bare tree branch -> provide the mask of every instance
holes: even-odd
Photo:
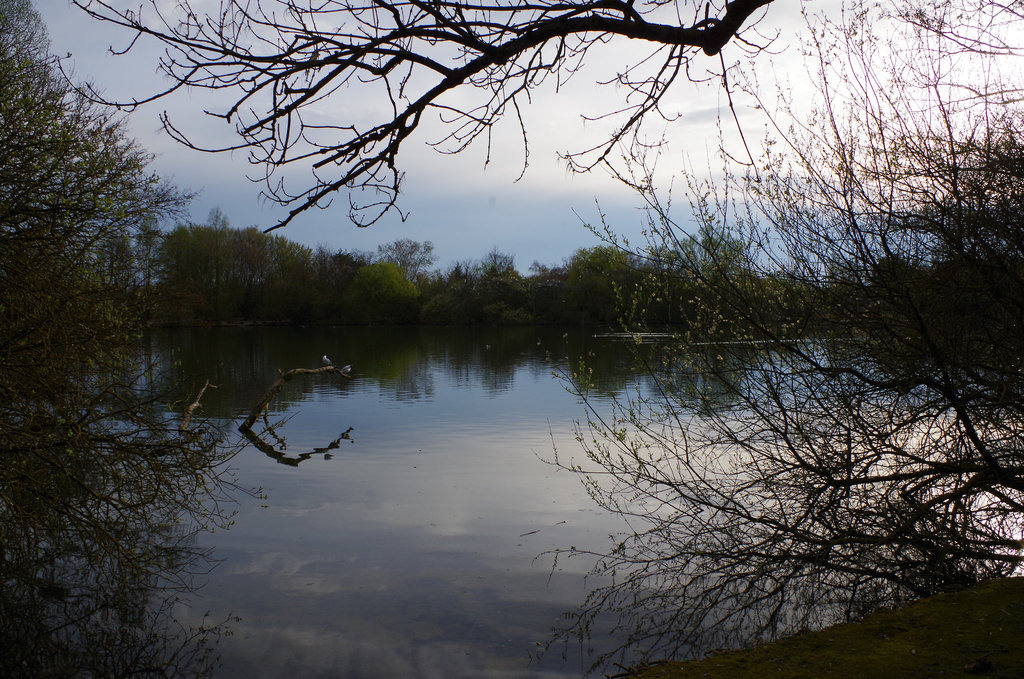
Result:
[[[201,405],[201,399],[206,389],[211,388],[216,389],[218,386],[210,384],[207,379],[198,392],[193,402],[185,408],[182,419],[179,425],[179,432],[184,434],[189,428],[193,414]]]
[[[275,229],[310,209],[329,206],[336,192],[348,191],[352,221],[367,226],[395,208],[402,178],[398,156],[402,146],[427,122],[440,118],[449,131],[433,144],[456,153],[485,134],[512,108],[521,126],[520,105],[551,75],[561,83],[572,76],[592,50],[621,38],[650,42],[661,61],[652,74],[627,63],[613,80],[640,97],[627,99],[619,112],[625,119],[592,162],[569,162],[575,170],[589,169],[658,106],[664,93],[697,53],[714,56],[773,0],[734,0],[719,7],[691,0],[646,2],[607,0],[473,3],[438,0],[324,0],[315,4],[293,0],[226,0],[216,15],[203,13],[184,0],[166,11],[154,0],[138,10],[119,9],[106,0],[72,0],[93,18],[124,27],[133,37],[123,52],[131,51],[140,37],[154,38],[166,48],[159,66],[171,82],[166,89],[119,104],[129,108],[171,95],[181,88],[229,90],[233,101],[221,110],[207,112],[233,125],[240,141],[202,150],[221,151],[247,148],[251,164],[262,168],[266,196],[290,209]],[[313,176],[309,186],[291,193],[276,174],[289,166],[307,167]],[[185,145],[199,150],[201,145],[163,115],[166,132]],[[344,104],[356,97],[372,110],[368,119],[363,119]],[[688,10],[693,16],[688,22],[680,19]]]
[[[316,369],[296,368],[280,373],[280,377],[272,384],[261,400],[252,409],[247,417],[239,427],[240,431],[250,430],[256,420],[266,409],[269,403],[284,386],[289,381],[298,375],[310,375],[328,373],[334,373],[350,379],[350,372],[351,366],[346,366],[342,368],[338,368],[332,365],[327,365]]]
[[[685,291],[684,325],[673,340],[638,358],[648,381],[609,415],[603,402],[577,434],[587,458],[555,462],[581,474],[589,494],[606,508],[626,516],[629,524],[608,548],[588,553],[613,583],[594,590],[563,638],[591,629],[603,614],[619,614],[616,630],[634,658],[665,658],[855,618],[871,609],[1020,572],[1024,527],[1024,293],[1024,133],[1020,106],[1001,96],[1019,85],[996,70],[964,67],[966,23],[950,33],[921,31],[924,19],[894,26],[875,22],[892,8],[855,2],[848,19],[811,31],[820,96],[809,111],[805,101],[792,102],[767,119],[776,131],[751,169],[729,158],[720,179],[687,178],[688,209],[680,219],[652,187],[651,159],[639,156],[626,183],[640,191],[652,211],[646,241],[632,253],[664,267],[649,282],[657,296]],[[573,376],[580,397],[587,398],[587,373]],[[897,58],[879,58],[877,46],[889,41]],[[961,96],[964,80],[979,97]]]

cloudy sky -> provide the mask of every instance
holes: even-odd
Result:
[[[333,249],[376,251],[377,245],[405,237],[433,241],[440,265],[484,256],[492,247],[515,255],[518,268],[525,271],[533,261],[556,265],[578,248],[599,242],[583,225],[599,223],[601,213],[616,231],[636,236],[644,222],[640,199],[601,170],[584,176],[571,174],[557,157],[558,152],[581,150],[601,133],[600,125],[581,121],[581,112],[592,113],[617,95],[612,87],[600,89],[582,77],[572,87],[539,92],[525,112],[530,140],[530,164],[521,180],[522,151],[516,127],[508,123],[494,141],[491,163],[486,164],[483,143],[458,156],[442,155],[427,146],[424,139],[405,148],[401,157],[406,174],[400,206],[409,214],[406,222],[391,216],[368,228],[357,228],[348,221],[344,195],[330,209],[309,211],[279,233],[310,246],[323,244]],[[188,132],[221,139],[230,132],[202,113],[204,103],[195,94],[183,93],[143,106],[130,116],[131,133],[156,157],[154,169],[182,187],[199,193],[190,210],[194,221],[203,221],[213,207],[221,209],[235,226],[271,227],[284,212],[259,198],[260,184],[247,180],[247,173],[260,174],[246,162],[245,154],[204,154],[180,146],[161,131],[158,116],[164,110]],[[149,95],[167,84],[156,71],[158,50],[134,49],[129,57],[110,56],[108,46],[125,47],[131,36],[93,20],[64,0],[33,0],[47,24],[53,53],[72,56],[64,61],[78,79],[88,80],[113,100]],[[672,141],[659,165],[667,177],[676,166],[708,167],[707,155],[717,147],[717,119],[730,113],[719,83],[696,86],[686,83],[679,85],[670,104],[680,119],[652,128],[652,134],[664,134]],[[798,3],[776,5],[761,28],[768,33],[801,23]],[[590,67],[607,78],[613,75],[631,46],[620,44],[595,57]],[[739,114],[751,131],[764,124],[740,101]],[[726,50],[727,63],[744,55]],[[720,69],[717,58],[699,67]],[[609,59],[605,70],[598,59]],[[787,46],[785,37],[775,44]]]

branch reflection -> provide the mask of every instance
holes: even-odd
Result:
[[[67,417],[36,414],[32,425],[9,430],[1,443],[5,460],[0,477],[0,676],[15,678],[87,676],[105,677],[146,676],[211,677],[216,663],[215,645],[228,620],[206,620],[193,626],[178,622],[177,615],[212,564],[212,555],[196,540],[202,530],[229,525],[235,487],[224,465],[234,452],[213,429],[201,424],[181,433],[152,400],[134,398],[129,391],[112,387],[88,403],[79,403],[78,420],[69,423]]]
[[[239,429],[252,445],[279,464],[297,467],[303,462],[317,455],[323,455],[325,459],[332,459],[331,451],[338,449],[343,440],[352,440],[350,435],[354,428],[350,427],[336,438],[323,447],[314,447],[312,451],[291,456],[284,452],[287,445],[286,440],[277,434],[277,427],[284,423],[272,425],[264,419],[265,427],[259,435],[249,427]],[[264,437],[268,436],[276,440],[276,445],[268,443]]]

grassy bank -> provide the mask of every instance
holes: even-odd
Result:
[[[1024,577],[987,582],[970,590],[928,598],[900,610],[878,612],[857,623],[838,626],[814,633],[802,634],[749,650],[722,653],[703,660],[655,665],[633,675],[633,679],[785,679],[831,677],[877,679],[920,679],[934,677],[1024,678]]]

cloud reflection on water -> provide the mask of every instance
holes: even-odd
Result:
[[[231,337],[221,330],[216,342],[238,365],[218,365],[218,369],[237,376],[249,367],[292,369],[307,354],[318,358],[324,351],[354,365],[352,381],[320,380],[290,384],[271,405],[270,422],[286,420],[277,430],[290,456],[305,453],[352,426],[351,441],[342,441],[329,458],[315,454],[297,467],[282,465],[251,447],[237,458],[241,483],[264,487],[268,500],[245,505],[232,530],[212,536],[221,566],[212,575],[201,606],[240,617],[234,636],[221,642],[222,677],[579,677],[588,663],[575,648],[564,660],[559,649],[536,658],[565,614],[580,604],[586,594],[588,561],[562,558],[554,569],[550,550],[605,543],[608,534],[622,529],[621,520],[598,511],[574,475],[549,465],[555,443],[563,453],[577,450],[571,423],[585,416],[582,405],[551,376],[553,365],[534,335],[483,338],[416,330],[402,338],[370,336],[370,329],[318,329],[298,333],[288,329],[244,330]],[[252,385],[234,389],[234,398],[249,398],[274,379],[273,374],[245,378]],[[241,403],[211,404],[211,408],[236,413],[246,410]],[[201,333],[187,340],[197,348],[203,345]]]

